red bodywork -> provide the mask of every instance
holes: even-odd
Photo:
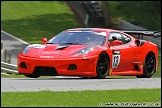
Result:
[[[131,75],[133,76],[138,75],[142,75],[143,73],[143,68],[145,59],[147,54],[151,52],[155,55],[156,61],[156,68],[157,70],[158,58],[158,49],[157,45],[152,43],[148,41],[141,41],[123,32],[116,30],[109,29],[93,28],[89,28],[88,30],[93,31],[102,32],[106,32],[106,38],[105,43],[101,46],[95,46],[93,50],[87,53],[76,56],[73,55],[80,50],[89,46],[88,44],[78,45],[71,45],[63,49],[58,50],[55,48],[59,46],[59,44],[46,44],[47,41],[46,39],[42,39],[42,40],[45,44],[39,45],[39,48],[31,47],[28,52],[29,53],[25,54],[22,52],[18,55],[18,70],[19,74],[23,74],[25,75],[32,74],[36,74],[54,76],[60,75],[79,76],[97,76],[96,70],[97,62],[99,56],[102,52],[106,53],[109,59],[109,68],[107,76],[116,75]],[[109,41],[110,35],[110,33],[119,33],[129,37],[130,41],[124,44],[123,44],[119,41],[113,42],[113,43]],[[71,29],[65,31],[73,30],[86,30],[88,29],[85,28],[74,28],[76,29]],[[36,73],[41,70],[45,70],[41,73]],[[115,57],[116,53],[118,58],[117,60]]]

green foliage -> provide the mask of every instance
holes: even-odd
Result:
[[[109,1],[109,4],[110,14],[112,18],[120,18],[127,21],[139,26],[141,26],[149,30],[161,30],[161,1]]]
[[[3,3],[1,7],[1,26],[2,30],[3,30],[27,42],[31,44],[32,43],[41,43],[41,39],[44,37],[46,37],[49,39],[56,35],[58,33],[66,29],[78,27],[79,26],[75,20],[74,14],[67,5],[66,2],[62,1],[15,1],[3,1]]]
[[[87,107],[98,107],[102,104],[104,106],[106,106],[107,103],[111,104],[112,103],[146,103],[146,107],[148,107],[148,105],[152,105],[152,107],[154,107],[153,105],[158,105],[155,107],[161,106],[161,95],[160,88],[156,88],[158,89],[138,89],[118,90],[97,90],[91,91],[93,90],[79,91],[65,91],[59,92],[53,91],[49,91],[29,92],[1,92],[1,106],[4,107]]]

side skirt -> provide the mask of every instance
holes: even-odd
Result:
[[[112,71],[111,74],[108,75],[111,76],[122,75],[129,76],[142,75],[143,75],[143,66],[142,62],[133,62],[134,65],[135,63],[138,67],[138,69],[134,70],[123,71],[117,72]],[[112,70],[113,70],[113,69],[112,68]]]

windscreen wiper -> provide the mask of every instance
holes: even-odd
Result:
[[[46,43],[47,44],[56,44],[54,43],[48,43],[50,42]]]
[[[68,42],[70,43],[62,43],[59,45],[78,45],[80,43],[72,43]]]

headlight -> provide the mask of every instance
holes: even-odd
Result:
[[[23,53],[26,54],[27,54],[31,47],[38,49],[39,48],[45,48],[46,46],[45,45],[37,44],[33,44],[28,46],[24,49]]]
[[[94,46],[90,46],[90,47],[85,48],[75,53],[74,56],[77,56],[82,54],[86,54],[94,49]]]
[[[26,54],[27,54],[29,50],[31,47],[32,46],[28,46],[24,49],[23,53]]]

